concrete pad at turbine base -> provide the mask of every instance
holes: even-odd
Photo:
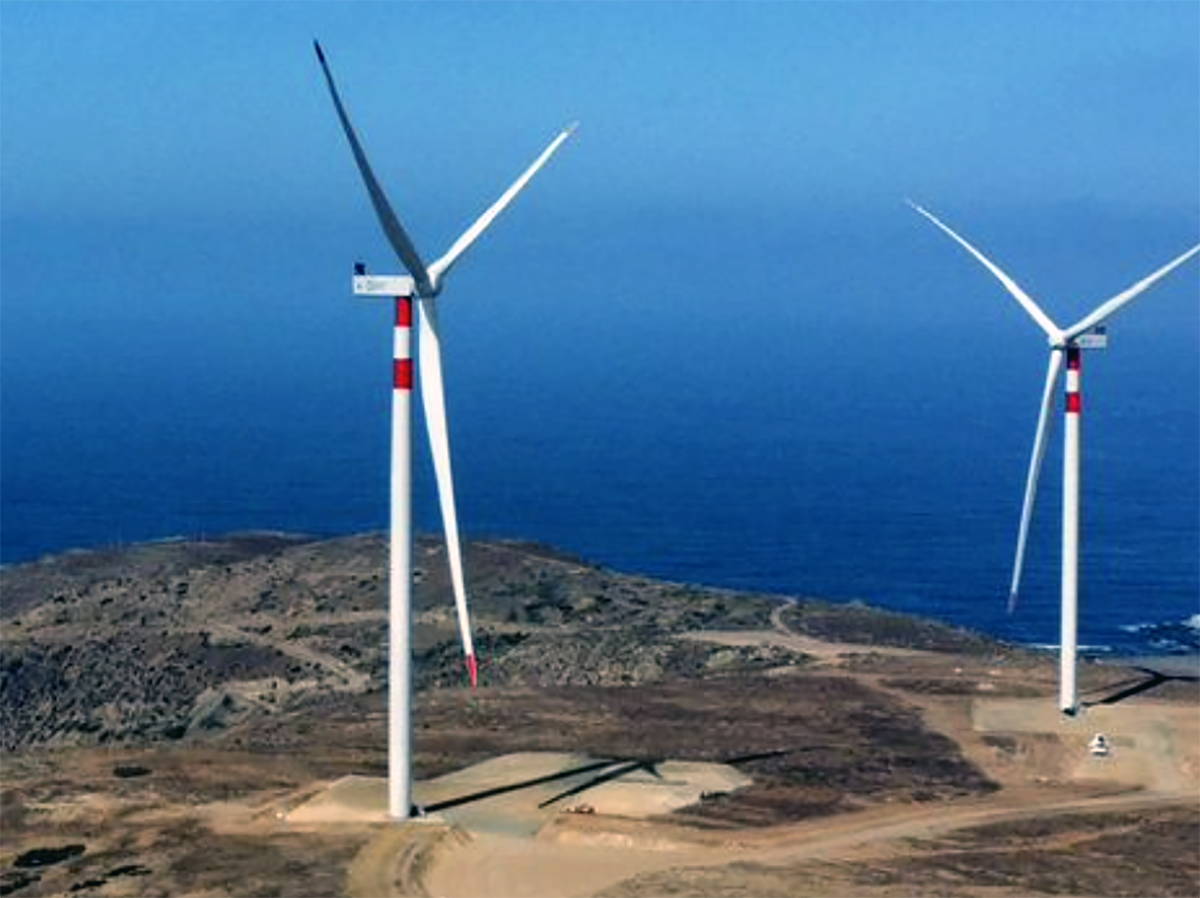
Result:
[[[1052,753],[1035,744],[1021,745],[1018,750],[1040,756],[1039,772],[1046,778],[1078,782],[1101,781],[1168,792],[1194,792],[1200,782],[1200,718],[1194,705],[1164,702],[1125,703],[1084,707],[1074,715],[1064,715],[1049,699],[977,699],[972,706],[973,727],[977,732],[1014,737],[1053,738],[1059,748]],[[1102,733],[1112,749],[1105,755],[1093,754],[1089,746],[1096,735]]]
[[[385,822],[389,821],[387,780],[383,778],[349,775],[333,782],[306,801],[284,815],[287,822],[297,824],[320,823],[368,823]]]
[[[567,808],[628,817],[645,817],[665,813],[698,802],[704,793],[729,792],[750,784],[751,780],[728,765],[693,762],[667,761],[652,765],[566,753],[516,753],[495,758],[428,781],[413,783],[415,803],[429,812],[430,819],[454,824],[470,831],[532,836],[549,820]],[[350,776],[340,779],[286,815],[289,824],[389,822],[387,778]]]

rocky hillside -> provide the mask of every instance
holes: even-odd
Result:
[[[276,534],[254,534],[201,542],[163,542],[114,551],[75,552],[1,570],[3,643],[0,647],[0,730],[5,750],[41,745],[139,744],[197,739],[247,720],[272,717],[340,694],[349,697],[383,690],[386,670],[386,544],[378,535],[318,540]],[[683,637],[696,631],[769,630],[780,599],[681,585],[615,573],[541,546],[504,542],[469,543],[466,562],[482,684],[533,687],[664,683],[807,663],[801,651],[769,645],[724,646]],[[895,645],[972,653],[996,651],[995,643],[946,626],[865,608],[802,600],[788,607],[782,617],[792,632],[871,645]],[[465,679],[442,543],[421,539],[415,551],[414,640],[417,687],[423,691],[461,685]]]

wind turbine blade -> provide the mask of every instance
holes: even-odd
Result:
[[[422,297],[420,303],[418,350],[422,402],[428,431],[445,535],[445,544],[465,657],[473,689],[477,682],[477,665],[473,645],[465,591],[462,559],[452,475],[438,325],[435,302],[432,298]]]
[[[974,246],[927,210],[910,200],[906,200],[908,205],[935,225],[963,247],[993,274],[1042,329],[1053,342],[1057,342],[1061,336],[1060,329],[1027,293],[1009,276]]]
[[[459,237],[445,254],[430,266],[429,271],[432,282],[436,288],[443,278],[466,250],[472,245],[526,186],[529,182],[576,129],[578,124],[573,124],[560,133],[539,156],[472,226]]]
[[[1198,253],[1200,253],[1200,243],[1174,259],[1151,274],[1097,307],[1094,311],[1066,330],[1062,336],[1068,341],[1102,323],[1139,295],[1147,290]]]
[[[1008,613],[1015,611],[1029,529],[1034,508],[1039,477],[1046,449],[1057,389],[1063,363],[1063,352],[1056,349],[1051,351],[1042,401],[1027,479],[1008,603]]]
[[[321,66],[339,119],[379,221],[389,242],[405,267],[415,279],[419,295],[425,295],[433,292],[429,273],[417,250],[398,219],[374,173],[359,139],[351,123],[333,78],[320,44],[314,40],[314,47]]]

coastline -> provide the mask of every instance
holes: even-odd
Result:
[[[881,603],[850,597],[830,598],[809,593],[795,594],[730,587],[696,580],[679,580],[643,572],[610,568],[553,544],[516,538],[490,537],[468,539],[472,544],[510,544],[557,559],[571,559],[583,565],[607,569],[624,576],[643,578],[676,587],[732,596],[752,596],[778,602],[815,601],[846,607],[863,606],[879,612],[964,630],[1023,651],[1049,655],[1059,652],[1056,642],[1015,640],[975,625],[959,623],[931,612],[898,610]],[[0,576],[27,566],[48,566],[67,561],[117,557],[162,546],[222,546],[238,543],[255,552],[257,547],[317,544],[356,539],[386,540],[383,531],[371,531],[349,534],[320,533],[264,528],[255,528],[219,534],[172,535],[129,542],[109,543],[53,550],[35,558],[0,563]],[[1200,613],[1179,620],[1120,627],[1121,632],[1130,636],[1145,634],[1145,638],[1131,644],[1095,644],[1079,646],[1080,663],[1141,667],[1175,676],[1200,675]],[[419,540],[437,540],[432,534],[417,534]],[[1163,641],[1170,642],[1171,648],[1163,648]]]

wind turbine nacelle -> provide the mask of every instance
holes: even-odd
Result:
[[[1107,327],[1103,325],[1099,325],[1081,334],[1073,341],[1074,345],[1081,349],[1088,350],[1093,350],[1106,349],[1108,345]]]
[[[382,297],[394,298],[401,296],[413,296],[416,292],[415,280],[410,276],[375,275],[367,274],[361,266],[356,265],[355,273],[353,277],[353,293],[357,296]]]

